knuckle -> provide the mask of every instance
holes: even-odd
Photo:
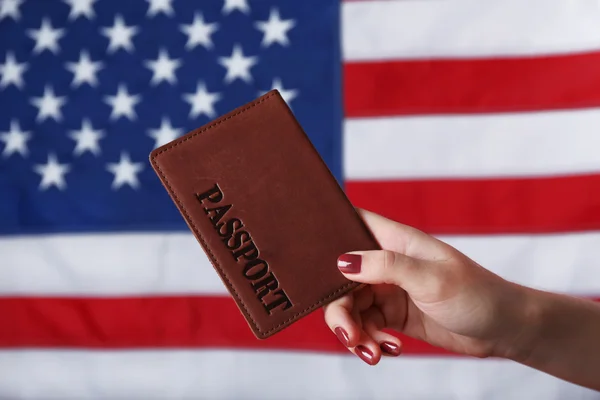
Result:
[[[385,271],[390,270],[394,265],[396,261],[396,256],[395,252],[388,250],[383,250],[382,253],[382,266]]]
[[[387,283],[391,283],[390,281],[392,280],[398,259],[397,255],[395,252],[388,250],[382,250],[382,262],[381,264],[382,274]]]

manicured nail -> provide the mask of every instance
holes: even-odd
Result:
[[[344,329],[340,327],[336,327],[334,331],[339,340],[346,346],[348,346],[349,341],[349,337],[347,333]]]
[[[366,347],[361,345],[356,347],[356,352],[359,357],[364,361],[370,365],[374,365],[374,357],[373,353]]]
[[[388,342],[384,342],[380,344],[380,348],[385,352],[393,356],[397,356],[400,355],[401,351],[400,352],[400,347],[394,343]]]
[[[357,254],[344,254],[339,256],[338,260],[337,265],[340,270],[345,273],[359,273],[361,269],[361,256]]]

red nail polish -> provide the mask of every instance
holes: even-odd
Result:
[[[348,346],[349,341],[349,337],[347,333],[344,329],[340,327],[336,327],[334,331],[339,340],[346,346]]]
[[[401,351],[400,352],[400,347],[394,343],[388,342],[384,342],[380,344],[380,348],[385,352],[393,356],[397,356],[400,355]]]
[[[374,365],[374,357],[373,353],[366,347],[361,345],[356,347],[356,354],[364,361],[370,365]]]
[[[340,270],[345,273],[359,273],[361,269],[361,256],[357,254],[344,254],[338,257],[337,265]]]

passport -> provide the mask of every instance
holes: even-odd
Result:
[[[271,90],[258,98],[152,151],[149,158],[155,172],[233,299],[257,339],[265,339],[289,326],[315,310],[357,288],[360,284],[346,279],[337,268],[337,257],[347,251],[380,249],[379,244],[362,220],[279,92]]]

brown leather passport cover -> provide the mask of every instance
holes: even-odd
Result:
[[[257,338],[264,339],[283,329],[318,308],[356,288],[358,284],[347,280],[337,269],[337,257],[347,251],[377,249],[378,244],[362,221],[277,90],[272,90],[259,98],[228,113],[206,125],[152,151],[150,158],[152,166],[240,309]]]

